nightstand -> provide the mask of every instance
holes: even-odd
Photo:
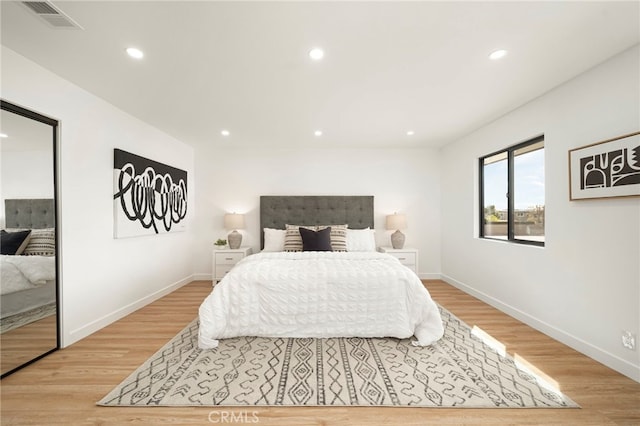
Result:
[[[378,250],[380,252],[387,253],[399,259],[400,262],[412,270],[417,274],[418,272],[418,250],[412,248],[394,249],[391,247],[379,247]]]
[[[252,253],[252,247],[241,247],[238,249],[221,249],[213,251],[213,286],[224,277],[228,271],[232,269],[235,264]]]

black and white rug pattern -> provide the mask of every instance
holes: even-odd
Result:
[[[467,325],[440,306],[446,334],[439,342],[428,347],[414,347],[409,339],[379,338],[270,338],[246,337],[221,340],[218,349],[202,350],[197,348],[198,320],[191,323],[97,404],[108,406],[398,406],[486,408],[548,408],[579,407],[574,402],[530,371],[520,368],[510,355],[501,355],[477,337]]]

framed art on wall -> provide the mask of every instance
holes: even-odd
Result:
[[[571,201],[587,199],[618,197],[625,197],[640,196],[640,132],[636,132],[589,145],[569,150],[569,167],[570,197]]]
[[[119,238],[143,235],[148,235],[185,230],[184,220],[187,212],[187,172],[119,149],[114,149],[114,237]]]

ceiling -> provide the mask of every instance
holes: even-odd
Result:
[[[52,154],[53,146],[53,135],[52,126],[2,109],[0,112],[0,121],[1,125],[0,132],[6,136],[0,137],[0,152],[44,151]]]
[[[367,147],[438,147],[456,140],[594,66],[640,42],[640,2],[288,2],[54,1],[55,5],[82,26],[83,30],[55,29],[18,2],[1,1],[1,44],[188,144],[242,147]],[[146,56],[136,61],[124,53],[128,46],[139,47]],[[326,51],[322,61],[310,60],[308,51],[317,45]],[[495,49],[508,49],[508,56],[495,62],[487,57]],[[230,130],[230,136],[221,136],[222,129]],[[323,136],[314,136],[314,130],[322,130]]]

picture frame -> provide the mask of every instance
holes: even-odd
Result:
[[[187,213],[187,172],[183,170],[116,148],[114,152],[114,238],[122,238],[185,231],[185,220]]]
[[[570,201],[619,197],[640,197],[640,132],[636,132],[569,150],[568,154],[569,168],[569,189]]]

